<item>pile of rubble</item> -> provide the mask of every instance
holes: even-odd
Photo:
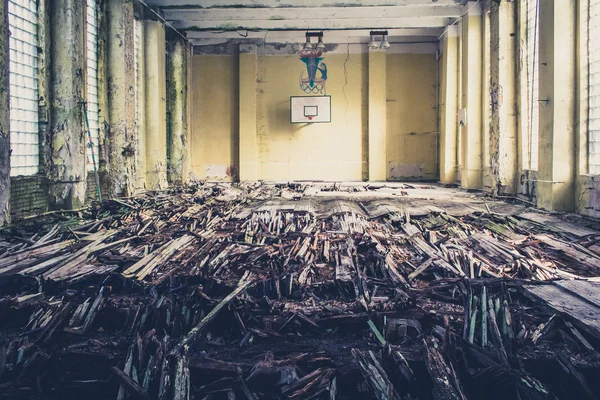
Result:
[[[0,398],[173,399],[478,399],[591,399],[599,397],[597,350],[600,338],[593,321],[585,321],[548,302],[536,288],[553,286],[556,280],[576,280],[593,286],[600,273],[600,233],[580,236],[517,216],[483,212],[454,217],[440,210],[416,217],[400,206],[381,209],[376,199],[356,201],[346,208],[318,214],[305,207],[293,207],[294,201],[313,189],[302,185],[287,186],[204,184],[197,187],[150,193],[132,198],[108,200],[82,212],[49,214],[17,224],[0,236]],[[264,206],[275,198],[279,205]]]

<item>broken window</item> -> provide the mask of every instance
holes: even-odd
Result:
[[[596,175],[600,174],[600,0],[590,0],[589,15],[589,96],[589,173]]]
[[[93,153],[95,158],[96,168],[98,165],[99,120],[98,91],[98,42],[97,35],[98,31],[97,4],[97,0],[87,0],[87,113],[88,117],[90,134],[93,145]],[[94,167],[88,139],[86,139],[87,157],[87,164],[88,170],[93,170]]]
[[[39,163],[38,101],[38,69],[37,0],[9,0],[8,5],[9,28],[11,33],[9,44],[10,108],[11,176],[26,175],[32,175],[38,173]]]

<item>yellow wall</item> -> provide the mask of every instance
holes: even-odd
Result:
[[[236,175],[238,160],[238,78],[238,57],[231,55],[194,55],[192,62],[192,100],[191,113],[192,117],[191,150],[191,168],[196,178],[214,180],[231,180],[231,175]]]
[[[387,54],[387,150],[388,180],[434,180],[438,178],[438,157],[437,148],[438,144],[437,111],[437,63],[435,54],[400,54]]]
[[[290,124],[289,97],[304,95],[299,86],[299,78],[305,67],[295,54],[259,55],[257,77],[257,107],[258,171],[259,179],[272,180],[363,180],[368,178],[368,52],[352,50],[346,55],[346,45],[342,45],[337,53],[324,55],[328,71],[327,94],[332,96],[332,122],[321,124]],[[388,166],[388,179],[435,179],[437,175],[436,59],[434,53],[424,54],[388,54],[387,67],[387,156]],[[193,59],[192,102],[191,165],[198,179],[231,179],[214,173],[230,166],[238,167],[238,55],[195,55]]]
[[[268,180],[294,180],[311,179],[334,180],[361,180],[365,158],[363,154],[363,134],[366,134],[366,54],[350,54],[346,67],[348,83],[344,88],[344,66],[345,54],[329,54],[324,61],[328,68],[327,92],[332,98],[332,123],[314,124],[290,124],[290,96],[304,94],[299,87],[299,76],[306,69],[296,55],[281,56],[277,55],[258,57],[258,147],[260,163],[259,175]]]

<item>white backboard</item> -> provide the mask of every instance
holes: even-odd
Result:
[[[290,105],[291,123],[327,123],[331,122],[331,96],[292,96],[290,99]]]

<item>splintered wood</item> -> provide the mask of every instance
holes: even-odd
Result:
[[[273,399],[598,399],[600,387],[592,377],[600,373],[597,347],[600,343],[600,232],[568,216],[554,216],[474,196],[455,201],[413,199],[417,194],[427,198],[430,187],[370,185],[279,184],[205,184],[107,201],[77,213],[51,213],[16,225],[0,235],[0,398],[5,399]],[[498,204],[515,212],[496,214]]]

